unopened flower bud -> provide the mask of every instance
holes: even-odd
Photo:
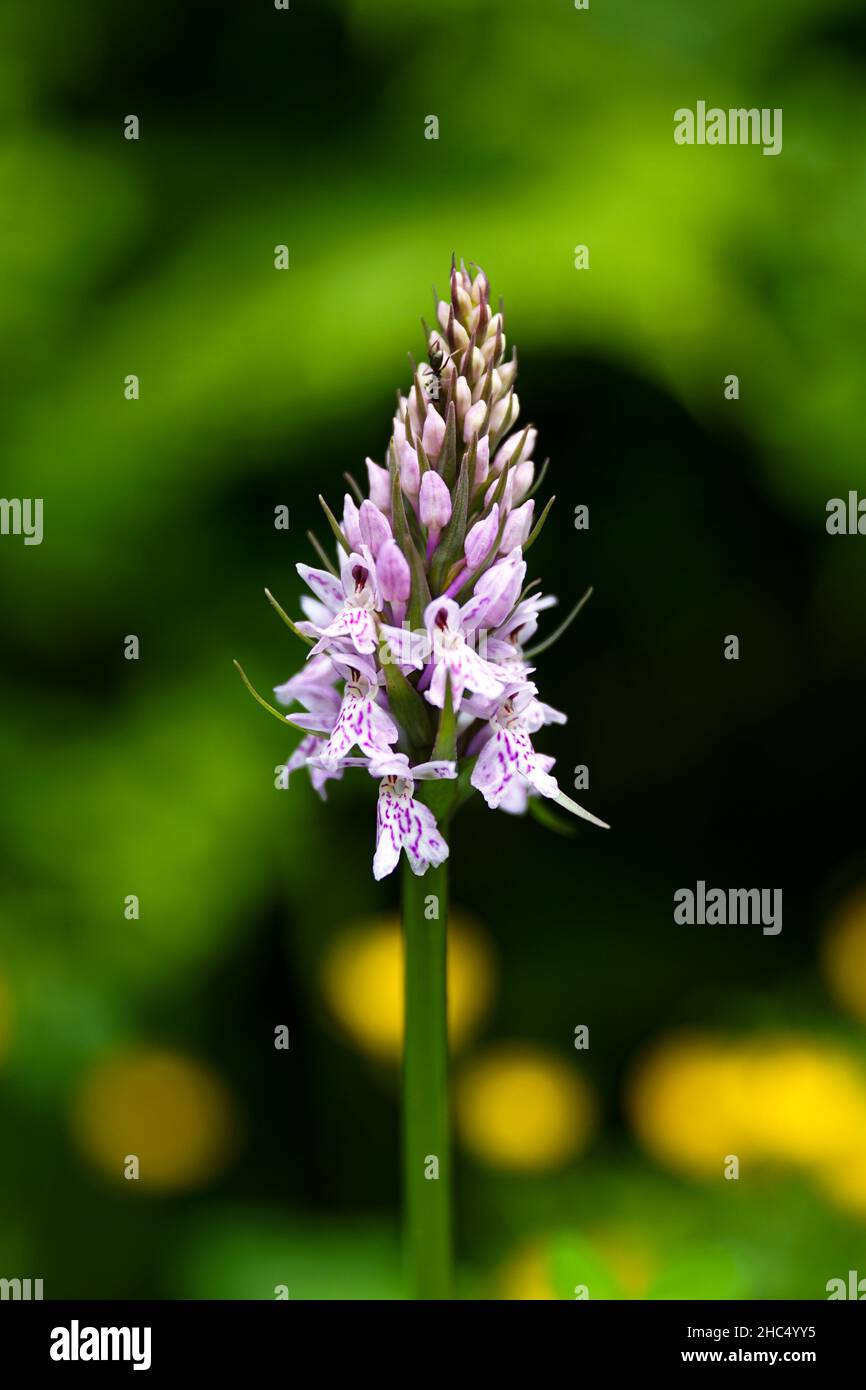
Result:
[[[420,466],[416,450],[406,443],[399,454],[399,464],[402,489],[409,497],[413,498],[417,496],[420,484]]]
[[[472,403],[471,391],[465,377],[460,376],[457,381],[455,389],[455,404],[458,428],[463,428],[466,415]]]
[[[377,464],[368,457],[366,463],[368,472],[370,500],[383,511],[390,511],[390,499],[391,493],[390,476],[388,470]]]
[[[469,373],[473,380],[483,375],[486,370],[487,365],[481,352],[476,345],[472,350],[470,357],[469,369]]]
[[[519,548],[514,548],[505,558],[496,562],[477,580],[474,593],[489,600],[484,616],[485,625],[492,628],[503,622],[517,601],[524,583],[527,567]]]
[[[512,459],[522,439],[524,431],[519,431],[509,436],[499,447],[495,453],[492,466],[494,473],[499,474],[507,463]],[[518,458],[515,459],[515,464],[526,461],[532,457],[537,437],[537,429],[531,428],[526,435],[526,441]]]
[[[481,429],[487,416],[487,406],[483,401],[479,401],[470,407],[466,414],[464,425],[464,442],[468,443]]]
[[[505,523],[500,549],[501,553],[508,554],[517,547],[522,547],[528,537],[532,527],[534,508],[534,500],[529,500],[510,512]]]
[[[427,457],[435,461],[441,451],[445,435],[445,421],[433,405],[428,405],[422,436],[422,444]]]
[[[453,330],[456,352],[465,352],[469,345],[470,337],[461,323],[455,319],[453,326]]]
[[[368,546],[374,557],[376,557],[385,541],[391,538],[392,533],[390,525],[384,514],[372,501],[365,499],[361,505],[359,513],[359,524],[362,540]]]
[[[512,466],[505,479],[504,490],[501,500],[502,510],[507,513],[511,510],[513,493],[515,468]],[[501,475],[492,475],[492,480],[485,496],[484,502],[485,506],[489,506],[496,496],[502,479]]]
[[[472,570],[477,569],[483,562],[493,546],[499,528],[499,506],[494,504],[489,514],[473,525],[465,536],[464,553],[467,566]]]
[[[500,359],[505,346],[505,337],[503,333],[500,338],[498,355],[495,333],[493,336],[488,336],[482,346],[481,351],[486,366],[496,365]]]
[[[343,521],[342,528],[352,550],[357,550],[363,542],[359,526],[359,510],[351,495],[347,493],[344,498]]]
[[[442,477],[433,470],[428,470],[422,476],[420,485],[419,502],[420,517],[422,524],[436,532],[440,531],[450,522],[452,507],[449,490]]]
[[[496,435],[508,428],[517,419],[519,412],[519,402],[516,393],[512,391],[495,404],[491,412],[491,418],[490,429],[492,434]]]
[[[495,341],[498,330],[500,337],[501,344],[505,342],[504,333],[504,325],[501,312],[498,312],[491,317],[487,327],[487,335],[488,339]]]
[[[508,363],[503,362],[496,368],[501,382],[503,391],[510,389],[513,385],[516,378],[517,368],[517,361],[513,358]]]
[[[535,472],[535,466],[533,460],[527,460],[512,469],[509,479],[513,484],[512,489],[512,504],[516,506],[521,502],[533,485]]]
[[[471,293],[471,297],[476,304],[486,302],[489,298],[489,284],[485,273],[479,267],[475,279],[472,285]]]
[[[408,601],[411,589],[411,576],[408,562],[394,539],[390,536],[382,545],[376,561],[376,570],[380,591],[385,601],[403,603]]]

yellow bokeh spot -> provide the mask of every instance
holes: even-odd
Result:
[[[839,1003],[857,1018],[866,1021],[866,886],[860,888],[847,899],[834,919],[823,941],[822,952],[823,969],[832,993]]]
[[[117,1055],[98,1062],[86,1076],[73,1097],[72,1126],[77,1145],[93,1166],[106,1175],[123,1182],[130,1156],[138,1159],[139,1181],[129,1179],[130,1187],[164,1190],[183,1190],[204,1184],[224,1168],[236,1149],[237,1124],[234,1103],[218,1077],[201,1062],[175,1053],[144,1049]]]
[[[753,1082],[752,1100],[756,1110],[755,1123],[765,1149],[771,1157],[808,1167],[841,1158],[866,1145],[866,1073],[847,1056],[831,1048],[796,1040],[753,1050],[750,1065]]]
[[[739,1043],[687,1035],[661,1044],[640,1064],[629,1089],[628,1104],[634,1126],[644,1145],[664,1164],[697,1175],[720,1176],[727,1154],[736,1155],[741,1162],[769,1161],[819,1171],[866,1152],[866,1072],[843,1051],[818,1041],[793,1037],[766,1037]]]
[[[596,1108],[592,1093],[575,1065],[540,1047],[521,1043],[500,1044],[468,1064],[456,1080],[455,1094],[457,1127],[464,1143],[479,1157],[494,1166],[523,1171],[542,1170],[564,1164],[584,1148],[594,1126]]]
[[[741,1048],[686,1035],[657,1047],[640,1065],[629,1089],[628,1106],[635,1128],[643,1144],[663,1163],[695,1174],[720,1174],[725,1154],[742,1154],[753,1147],[748,1071]]]
[[[353,925],[333,942],[325,955],[321,973],[322,991],[331,1012],[355,1044],[380,1059],[397,1060],[402,1054],[404,1006],[402,927],[398,919],[375,919]],[[447,979],[449,1039],[452,1049],[457,1050],[473,1032],[488,1008],[493,991],[494,973],[492,954],[486,938],[479,927],[461,914],[452,914],[449,922]]]

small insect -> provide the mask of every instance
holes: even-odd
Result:
[[[426,368],[430,375],[428,389],[432,399],[438,400],[441,383],[441,373],[446,362],[451,360],[452,354],[444,354],[438,340],[434,340],[429,352],[429,361]]]

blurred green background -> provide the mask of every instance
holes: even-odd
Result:
[[[220,1297],[400,1297],[398,1154],[399,948],[394,884],[372,881],[373,788],[347,776],[321,805],[302,776],[278,793],[272,772],[293,746],[242,691],[232,656],[263,690],[287,678],[304,654],[264,602],[265,584],[294,612],[319,490],[339,505],[343,470],[385,455],[394,396],[453,251],[485,266],[519,352],[522,417],[537,424],[558,503],[530,561],[566,605],[592,583],[596,593],[567,637],[540,660],[541,690],[571,721],[542,740],[568,790],[578,763],[591,769],[583,802],[615,827],[566,839],[473,802],[453,827],[453,1002],[459,1268],[466,1297],[617,1297],[825,1297],[826,1280],[866,1269],[866,889],[862,813],[866,649],[866,540],[825,534],[826,500],[866,486],[863,451],[866,164],[866,21],[857,0],[617,3],[368,0],[118,5],[5,2],[0,15],[0,450],[3,496],[44,498],[44,544],[0,537],[3,620],[0,941],[0,1277],[43,1277],[46,1297]],[[673,111],[697,102],[784,109],[784,152],[674,145]],[[784,931],[674,925],[672,893],[701,877],[710,885],[782,887]],[[726,634],[740,636],[740,662],[721,657]],[[740,1181],[723,1180],[725,1154],[740,1156]],[[125,1155],[141,1157],[140,1181],[123,1179]],[[140,637],[140,661],[123,659],[125,635]],[[590,507],[590,530],[573,530],[575,505]],[[123,398],[127,373],[140,376],[140,400]],[[139,115],[140,140],[122,138],[127,114]],[[724,400],[727,374],[740,376],[740,400]],[[273,528],[277,505],[291,508],[290,531]],[[290,247],[290,270],[273,269],[278,243]],[[574,270],[575,245],[589,246],[590,269]],[[439,141],[424,140],[426,115],[439,116]],[[124,918],[126,895],[140,896],[140,919]],[[290,1027],[288,1052],[273,1047],[277,1025]]]

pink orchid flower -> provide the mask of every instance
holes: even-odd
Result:
[[[376,850],[373,861],[373,876],[378,880],[392,873],[398,862],[401,850],[405,851],[412,873],[422,875],[430,865],[439,865],[447,859],[449,851],[430,808],[414,798],[415,781],[421,779],[456,778],[456,764],[443,760],[430,761],[410,767],[406,754],[392,754],[389,758],[370,763],[369,770],[373,776],[381,777],[377,810]]]
[[[325,768],[335,768],[355,746],[370,758],[391,756],[391,745],[399,738],[399,730],[384,708],[377,702],[381,687],[382,676],[371,661],[355,653],[333,655],[331,661],[347,676],[343,695],[330,737],[320,753],[320,765]]]
[[[434,599],[425,609],[424,620],[431,644],[433,669],[429,687],[425,693],[428,702],[440,709],[444,707],[447,681],[450,680],[454,711],[459,711],[465,689],[494,700],[502,695],[507,679],[506,674],[476,651],[474,644],[479,634],[479,625],[489,604],[487,597],[472,598],[462,608],[451,598]]]
[[[370,655],[376,650],[377,628],[375,613],[382,608],[373,556],[365,545],[357,552],[352,552],[342,565],[340,582],[327,572],[298,563],[297,571],[333,616],[326,626],[313,625],[318,634],[319,639],[310,652],[311,657],[328,648],[334,639],[348,638],[358,653]]]
[[[556,781],[532,746],[530,723],[535,721],[531,711],[538,690],[530,682],[520,687],[511,689],[490,720],[490,735],[480,752],[470,778],[471,783],[483,796],[489,807],[496,810],[506,796],[516,778],[521,778],[538,793],[553,800],[575,814],[603,828],[609,827],[563,794]]]

